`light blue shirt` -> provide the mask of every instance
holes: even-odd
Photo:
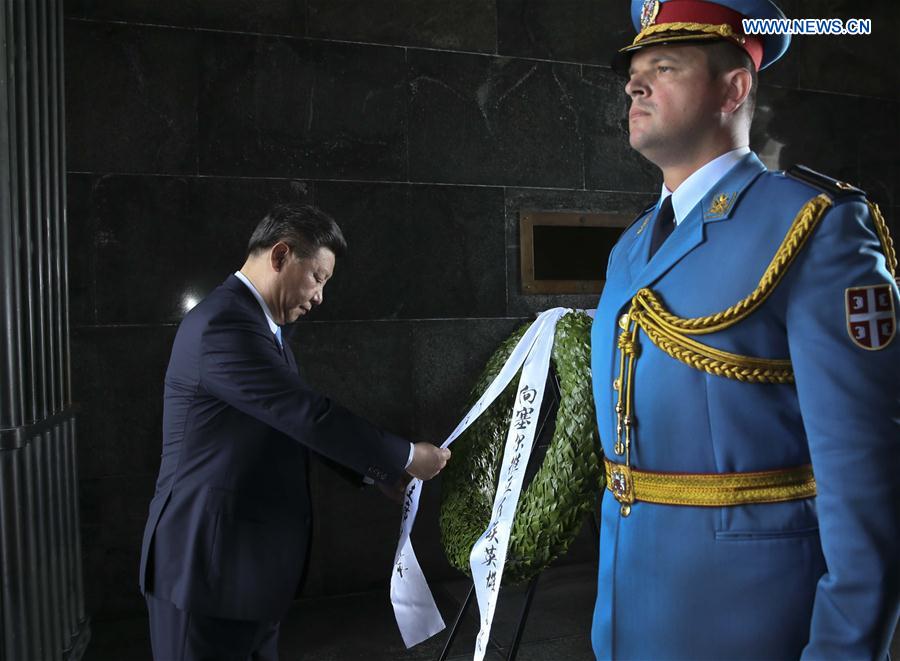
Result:
[[[275,322],[270,310],[259,292],[248,278],[242,272],[238,271],[233,274],[247,286],[251,293],[258,302],[264,313],[268,324],[280,346],[282,344],[281,337],[281,327]],[[414,445],[410,442],[410,449],[407,461],[405,467],[406,469],[411,463],[414,456]],[[364,478],[367,483],[373,482],[368,478]]]
[[[714,185],[726,175],[746,154],[750,153],[749,147],[744,146],[725,153],[712,160],[694,172],[673,192],[668,190],[663,182],[660,198],[660,204],[668,195],[672,195],[672,204],[675,215],[676,227],[704,197]]]

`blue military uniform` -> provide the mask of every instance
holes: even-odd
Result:
[[[607,278],[592,330],[592,368],[596,408],[610,491],[603,498],[598,590],[591,640],[598,658],[669,659],[884,658],[900,613],[900,345],[897,335],[896,255],[881,214],[859,190],[799,167],[787,173],[770,171],[750,152],[708,190],[654,255],[649,254],[658,207],[645,211],[624,233],[610,255]]]

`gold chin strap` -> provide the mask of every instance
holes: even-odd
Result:
[[[760,307],[772,293],[832,203],[830,196],[820,194],[805,204],[795,218],[789,230],[753,292],[729,308],[708,316],[692,318],[678,317],[667,310],[654,292],[646,288],[640,290],[633,298],[628,313],[620,319],[621,333],[618,340],[620,355],[619,375],[613,385],[618,394],[616,407],[617,421],[617,436],[614,450],[617,455],[625,455],[625,466],[630,466],[630,450],[634,423],[633,398],[635,363],[639,356],[638,329],[643,330],[649,340],[668,355],[696,369],[715,375],[753,383],[793,383],[794,377],[790,360],[750,357],[715,349],[688,336],[713,333],[728,329],[746,318]]]
[[[706,24],[690,22],[670,22],[650,25],[640,31],[633,40],[632,46],[636,46],[649,37],[655,35],[663,33],[694,33],[700,35],[707,35],[711,38],[716,37],[729,39],[739,44],[743,44],[745,39],[742,35],[735,33],[731,26],[727,24]]]

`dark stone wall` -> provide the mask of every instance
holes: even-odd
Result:
[[[101,617],[144,609],[136,588],[141,533],[159,462],[163,377],[174,332],[185,310],[241,265],[246,238],[262,213],[276,200],[310,200],[338,218],[352,247],[326,293],[326,305],[300,324],[294,339],[299,362],[316,386],[377,423],[418,440],[442,441],[455,425],[468,389],[495,346],[533,312],[555,305],[594,307],[594,296],[526,296],[519,293],[518,210],[535,208],[634,213],[654,199],[660,180],[654,168],[628,148],[623,85],[606,66],[610,52],[632,38],[626,2],[575,0],[69,0],[66,5],[67,166],[74,396],[79,403],[79,461],[88,610]],[[866,188],[897,228],[900,185],[897,43],[898,6],[889,2],[861,9],[849,0],[790,0],[784,10],[794,17],[871,17],[875,34],[869,37],[799,37],[787,59],[763,74],[753,144],[772,168],[800,162]],[[356,491],[316,462],[311,477],[316,509],[315,539],[306,591],[310,594],[350,592],[386,585],[398,524],[396,507],[373,491]],[[439,485],[428,486],[417,531],[419,557],[431,580],[453,575],[440,550],[436,521]],[[585,530],[568,558],[588,560],[595,551]]]

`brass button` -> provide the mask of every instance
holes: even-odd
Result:
[[[629,316],[627,313],[620,316],[618,323],[619,327],[623,330],[627,330],[629,321]]]

